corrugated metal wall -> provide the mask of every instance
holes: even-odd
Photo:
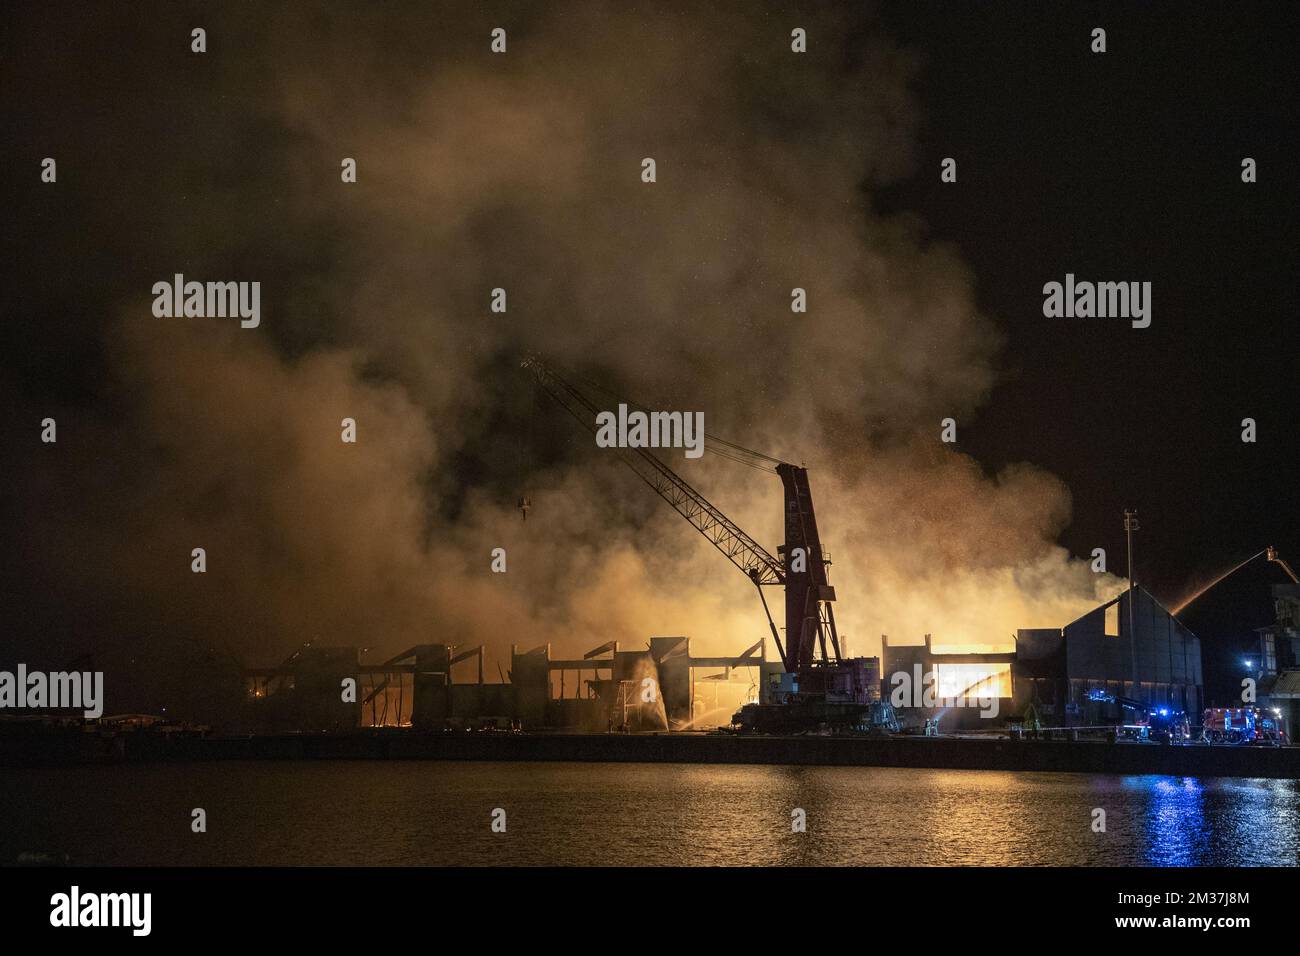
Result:
[[[1191,698],[1185,692],[1180,695],[1190,710],[1199,707],[1202,696],[1201,650],[1199,640],[1140,587],[1131,592],[1135,595],[1133,624],[1136,640],[1131,640],[1127,591],[1119,599],[1119,636],[1106,636],[1105,631],[1105,612],[1109,604],[1101,606],[1065,628],[1067,676],[1070,681],[1117,682],[1124,687],[1123,694],[1145,700],[1164,699],[1167,689],[1149,685],[1171,685],[1179,689],[1196,688],[1195,698]],[[1135,657],[1138,688],[1133,688]]]

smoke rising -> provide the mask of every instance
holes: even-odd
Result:
[[[273,663],[306,641],[369,647],[376,658],[421,640],[487,644],[504,667],[511,643],[575,654],[612,638],[634,648],[654,634],[690,634],[698,651],[738,651],[767,632],[752,585],[532,385],[516,359],[534,348],[648,405],[704,411],[709,431],[808,465],[838,593],[837,619],[854,653],[877,653],[881,632],[896,641],[1004,642],[1016,627],[1064,625],[1118,585],[1053,544],[1071,514],[1067,487],[1027,463],[988,477],[974,460],[937,443],[940,419],[970,420],[996,380],[997,327],[975,307],[974,280],[954,249],[926,240],[919,223],[875,214],[871,191],[913,171],[916,61],[877,29],[833,14],[759,15],[749,4],[639,8],[614,3],[556,7],[348,10],[347,17],[255,9],[212,11],[208,59],[120,77],[125,94],[111,124],[87,123],[101,161],[118,169],[114,188],[93,175],[69,184],[120,270],[78,292],[104,308],[77,330],[97,342],[103,370],[93,401],[64,403],[57,454],[42,448],[16,478],[26,570],[46,602],[42,639],[67,652],[108,642],[153,656],[181,646],[226,648],[246,663]],[[149,284],[183,270],[187,277],[262,281],[262,326],[254,333],[216,320],[152,318]],[[708,458],[671,464],[773,552],[780,539],[780,482],[774,477]],[[491,56],[487,33],[503,24],[510,52]],[[811,52],[791,54],[789,29],[807,27]],[[507,548],[508,573],[488,573],[491,548]],[[357,419],[358,444],[339,442],[341,418]],[[207,549],[208,574],[190,574],[189,552]],[[808,290],[808,314],[790,312],[791,288]],[[487,311],[494,287],[508,290],[507,314]],[[338,181],[343,157],[357,158],[358,183]],[[640,182],[641,158],[656,158],[658,182]],[[534,502],[526,523],[513,505],[525,493]],[[84,81],[54,74],[72,95]],[[155,26],[147,43],[176,43]],[[71,256],[84,239],[60,239]]]

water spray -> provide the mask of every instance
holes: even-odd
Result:
[[[1196,592],[1189,598],[1179,604],[1171,613],[1177,615],[1208,591],[1241,568],[1263,555],[1270,554],[1269,560],[1274,560],[1276,553],[1271,546],[1246,559],[1222,574]]]

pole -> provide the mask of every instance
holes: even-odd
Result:
[[[1136,637],[1134,623],[1134,586],[1132,533],[1139,529],[1136,510],[1130,510],[1126,509],[1124,513],[1124,525],[1127,541],[1128,575],[1129,583],[1128,603],[1129,635],[1131,654],[1132,678],[1134,685],[1134,694],[1136,699],[1138,692],[1138,684],[1136,660]]]

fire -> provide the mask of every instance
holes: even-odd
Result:
[[[959,663],[955,664],[936,664],[937,687],[936,692],[941,699],[988,697],[1011,698],[1011,671],[1008,664]]]

